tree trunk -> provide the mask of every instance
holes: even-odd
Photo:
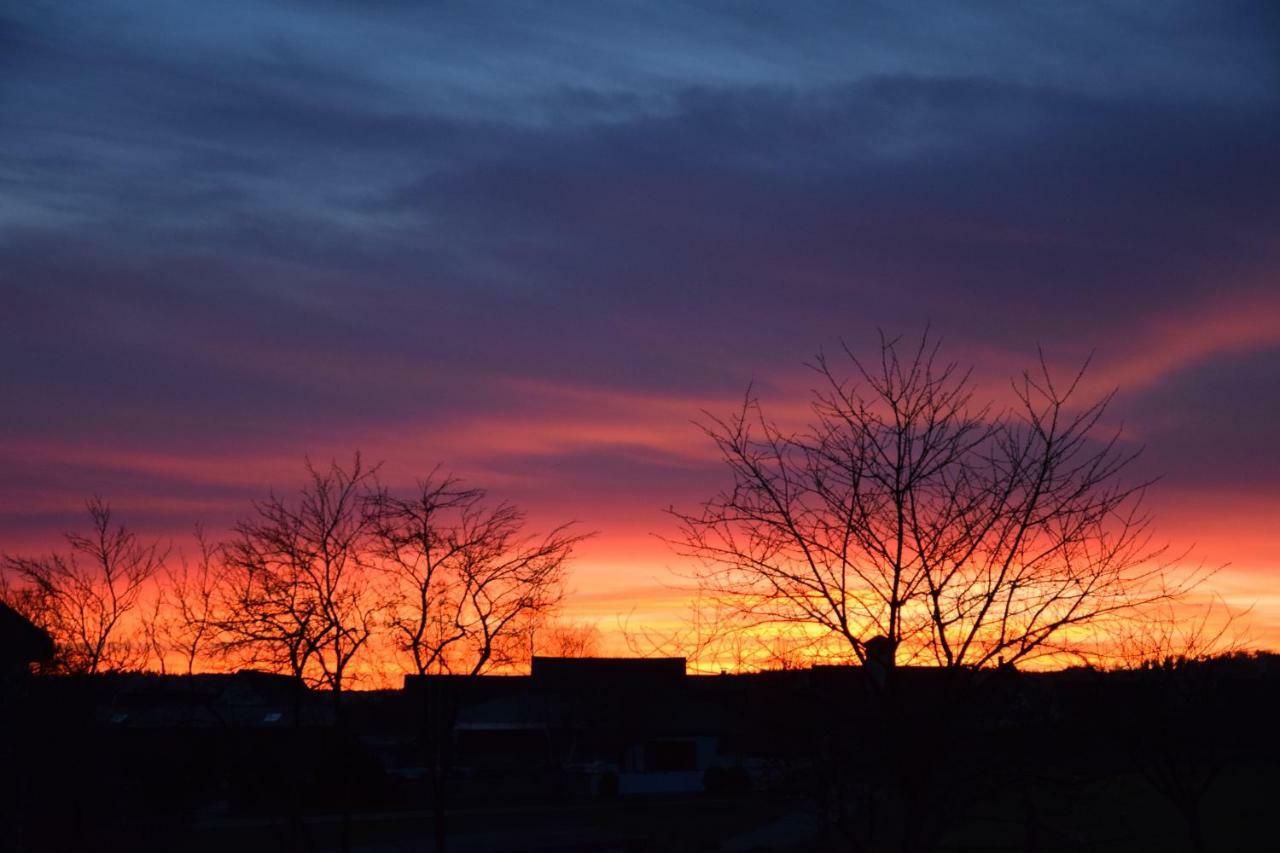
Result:
[[[1207,849],[1204,836],[1200,805],[1197,800],[1186,805],[1182,810],[1184,821],[1186,825],[1190,847],[1192,853],[1206,853]]]
[[[340,752],[339,772],[341,777],[340,783],[341,813],[339,849],[343,853],[350,853],[350,841],[352,817],[351,796],[351,748],[355,733],[351,731],[343,703],[340,682],[335,682],[333,693],[334,707],[339,739],[338,747]]]

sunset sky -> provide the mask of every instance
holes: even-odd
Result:
[[[1134,476],[1162,476],[1151,500],[1161,534],[1221,571],[1212,589],[1250,615],[1256,644],[1280,648],[1280,7],[1273,3],[810,4],[458,4],[297,2],[7,3],[0,18],[0,551],[47,549],[98,492],[135,528],[181,542],[196,521],[222,531],[268,490],[298,486],[304,457],[383,460],[383,480],[405,486],[438,464],[526,508],[540,526],[574,518],[598,534],[576,558],[569,616],[614,632],[620,614],[657,624],[681,612],[666,506],[689,508],[726,483],[695,418],[733,409],[748,385],[782,418],[798,412],[813,381],[802,364],[821,348],[875,346],[876,327],[914,335],[928,322],[993,395],[1043,347],[1051,364],[1068,371],[1094,352],[1088,390],[1120,389],[1108,422],[1146,450]]]

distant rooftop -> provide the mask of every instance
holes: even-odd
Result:
[[[684,678],[686,670],[686,659],[682,657],[658,658],[572,658],[535,656],[532,660],[531,677],[536,682],[547,684],[585,684],[621,680],[631,683],[678,682]]]

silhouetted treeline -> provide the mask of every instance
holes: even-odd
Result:
[[[192,554],[160,541],[148,541],[120,521],[104,499],[90,499],[86,528],[65,534],[66,548],[41,555],[4,554],[0,561],[0,598],[50,634],[55,654],[39,664],[45,671],[74,674],[148,669],[161,672],[225,671],[244,666],[290,674],[312,685],[342,690],[361,661],[381,670],[475,673],[527,660],[535,646],[554,653],[592,644],[591,629],[557,624],[552,618],[564,595],[568,559],[585,536],[562,524],[545,533],[530,532],[523,511],[506,502],[488,503],[485,492],[433,471],[408,492],[387,489],[357,453],[350,465],[306,466],[306,484],[292,497],[273,494],[253,504],[227,535],[215,541],[197,526]]]

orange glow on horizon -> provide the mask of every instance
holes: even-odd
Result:
[[[509,499],[528,511],[531,529],[545,529],[570,518],[598,534],[577,549],[561,620],[598,628],[602,654],[629,654],[625,629],[674,633],[688,614],[691,594],[681,585],[692,567],[663,541],[675,528],[664,507],[690,508],[724,484],[705,437],[690,422],[703,410],[726,415],[742,403],[742,388],[705,396],[630,392],[521,380],[503,380],[503,388],[523,406],[521,417],[474,416],[436,425],[405,423],[332,435],[309,445],[312,460],[346,460],[359,447],[367,460],[387,460],[380,475],[387,485],[400,488],[444,460],[470,484],[486,488],[494,500]],[[0,449],[0,460],[33,468],[68,472],[0,495],[0,550],[18,554],[46,552],[63,544],[60,531],[79,525],[86,494],[102,491],[119,517],[142,535],[171,540],[177,552],[191,553],[190,530],[199,521],[216,538],[272,487],[286,493],[302,471],[297,435],[252,446],[156,450],[110,443],[10,442]],[[1248,610],[1249,642],[1255,648],[1280,648],[1280,597],[1272,580],[1280,575],[1273,520],[1280,515],[1280,500],[1271,494],[1219,493],[1159,486],[1151,493],[1156,535],[1171,542],[1171,554],[1190,549],[1190,560],[1224,567],[1204,589],[1235,611]],[[1098,383],[1146,384],[1204,354],[1263,341],[1277,316],[1274,300],[1243,309],[1219,311],[1192,336],[1165,335],[1166,320],[1155,322],[1150,336],[1138,335],[1140,346],[1098,372]],[[811,373],[797,368],[770,374],[756,386],[770,416],[785,424],[803,424],[808,412],[805,398],[765,393],[777,387],[805,388]],[[594,455],[617,462],[619,471],[600,476]],[[1008,353],[983,353],[980,360],[1007,363]],[[385,684],[394,677],[371,669],[367,676]],[[130,484],[110,492],[104,487],[118,481]],[[574,468],[574,454],[588,457]]]

